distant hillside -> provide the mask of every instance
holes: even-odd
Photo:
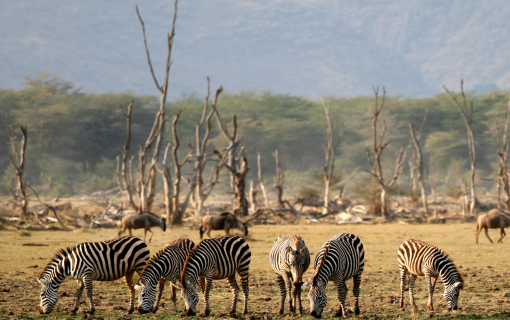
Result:
[[[181,93],[204,92],[205,77],[210,76],[214,86],[223,84],[228,91],[263,89],[278,93],[317,97],[321,95],[370,95],[372,85],[385,85],[390,94],[427,96],[440,92],[442,83],[456,90],[462,77],[468,89],[498,88],[507,89],[510,85],[510,1],[408,1],[404,0],[382,1],[240,1],[228,0],[214,1],[180,1],[176,40],[173,55],[171,98],[178,97]],[[91,92],[124,92],[130,90],[137,94],[154,94],[155,90],[147,66],[140,28],[134,9],[136,1],[7,1],[3,0],[0,15],[0,87],[22,88],[22,75],[35,75],[42,71],[59,74],[65,79],[71,79]],[[170,30],[173,2],[158,0],[139,4],[147,29],[149,45],[157,71],[162,70],[166,52],[164,46],[166,32]]]

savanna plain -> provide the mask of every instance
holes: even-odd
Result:
[[[251,227],[249,235],[245,237],[252,251],[250,282],[249,314],[242,316],[242,303],[238,304],[237,317],[241,319],[290,319],[299,317],[286,312],[283,316],[278,315],[280,296],[275,274],[269,265],[268,254],[274,241],[279,235],[290,233],[302,236],[312,254],[312,262],[324,242],[336,234],[344,232],[354,233],[363,241],[366,253],[366,264],[362,279],[360,302],[361,312],[360,319],[411,319],[408,294],[405,292],[405,310],[401,311],[398,306],[400,289],[397,256],[398,247],[405,239],[414,238],[439,246],[449,253],[465,278],[465,289],[461,292],[458,312],[448,312],[442,297],[443,287],[439,279],[434,293],[435,319],[510,319],[510,243],[492,244],[481,233],[479,244],[475,244],[474,234],[476,227],[474,223],[437,225],[429,224],[413,225],[391,224],[367,225],[284,225],[272,226],[260,225]],[[101,241],[116,237],[118,229],[79,229],[70,232],[54,231],[0,231],[0,319],[159,319],[186,318],[184,312],[174,313],[169,287],[165,290],[160,308],[156,314],[140,315],[136,312],[128,316],[128,291],[123,280],[111,282],[94,282],[95,315],[87,315],[88,305],[85,293],[82,297],[80,309],[76,315],[70,314],[69,307],[73,302],[76,283],[72,278],[67,278],[60,288],[58,305],[50,315],[38,314],[39,288],[36,278],[59,248],[83,242]],[[231,301],[231,294],[226,280],[214,281],[210,297],[212,313],[209,318],[229,318],[228,311]],[[171,228],[164,232],[155,228],[152,241],[149,245],[152,255],[173,239],[184,237],[199,242],[198,230],[194,227]],[[416,283],[415,295],[420,312],[418,318],[425,319],[429,316],[426,310],[427,294],[425,279],[421,276]],[[323,314],[324,319],[333,318],[338,306],[335,289],[331,281],[328,286],[328,304]],[[348,317],[354,318],[353,308],[352,283],[350,279],[347,301]],[[306,288],[302,295],[304,314],[300,319],[314,319],[308,315],[309,302]],[[312,265],[306,273],[304,279],[312,277],[314,269]],[[499,238],[499,231],[490,230],[493,240]],[[203,310],[203,299],[201,295],[197,311]],[[132,235],[143,237],[143,231],[135,230]],[[180,298],[177,307],[182,311],[185,305]],[[218,231],[211,234],[217,236],[225,233]]]

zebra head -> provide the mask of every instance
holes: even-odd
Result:
[[[39,308],[41,314],[46,314],[51,312],[56,304],[58,300],[58,287],[54,288],[49,281],[42,279],[37,278],[37,280],[41,285],[41,291],[40,296],[41,300]]]
[[[151,281],[143,281],[140,279],[135,287],[136,290],[140,290],[138,298],[139,304],[138,308],[138,312],[141,314],[152,312],[156,312],[156,310],[153,310],[153,306],[156,299],[157,290],[156,289],[156,284]]]
[[[308,296],[310,300],[310,314],[316,318],[320,318],[324,308],[327,304],[326,286],[327,282],[317,277],[312,282]]]
[[[199,299],[196,289],[196,281],[192,281],[189,277],[183,281],[182,286],[176,285],[176,287],[181,289],[181,296],[185,303],[185,307],[187,311],[188,316],[196,316],[196,307],[198,303]]]
[[[289,264],[292,276],[294,280],[294,284],[300,284],[302,281],[302,273],[304,260],[303,257],[306,253],[306,248],[304,247],[300,249],[294,251],[289,245],[286,249],[287,255],[287,263]]]
[[[460,292],[460,289],[464,288],[463,287],[463,283],[461,282],[455,282],[454,284],[448,285],[445,286],[445,290],[443,294],[443,295],[445,299],[449,310],[457,310],[458,308],[458,300]]]

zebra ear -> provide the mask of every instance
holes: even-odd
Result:
[[[182,289],[182,285],[178,282],[173,283],[171,284],[178,289]]]
[[[313,286],[308,282],[304,282],[303,281],[302,286],[306,288],[310,288]]]
[[[301,251],[299,251],[301,255],[305,255],[307,250],[306,247],[304,247],[299,250]]]
[[[320,285],[321,287],[326,285],[326,284],[321,278],[320,281],[319,279],[317,283],[319,287]]]
[[[292,255],[293,253],[294,255],[293,249],[289,246],[287,246],[286,251],[287,253]]]
[[[461,282],[456,282],[454,285],[454,287],[461,289],[463,288],[463,286]]]
[[[146,287],[142,284],[138,284],[134,286],[134,289],[137,290],[143,290],[144,287]]]

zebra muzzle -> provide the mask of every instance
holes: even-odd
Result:
[[[139,306],[138,308],[138,312],[141,314],[145,314],[150,312],[152,310],[144,310],[142,306]]]

